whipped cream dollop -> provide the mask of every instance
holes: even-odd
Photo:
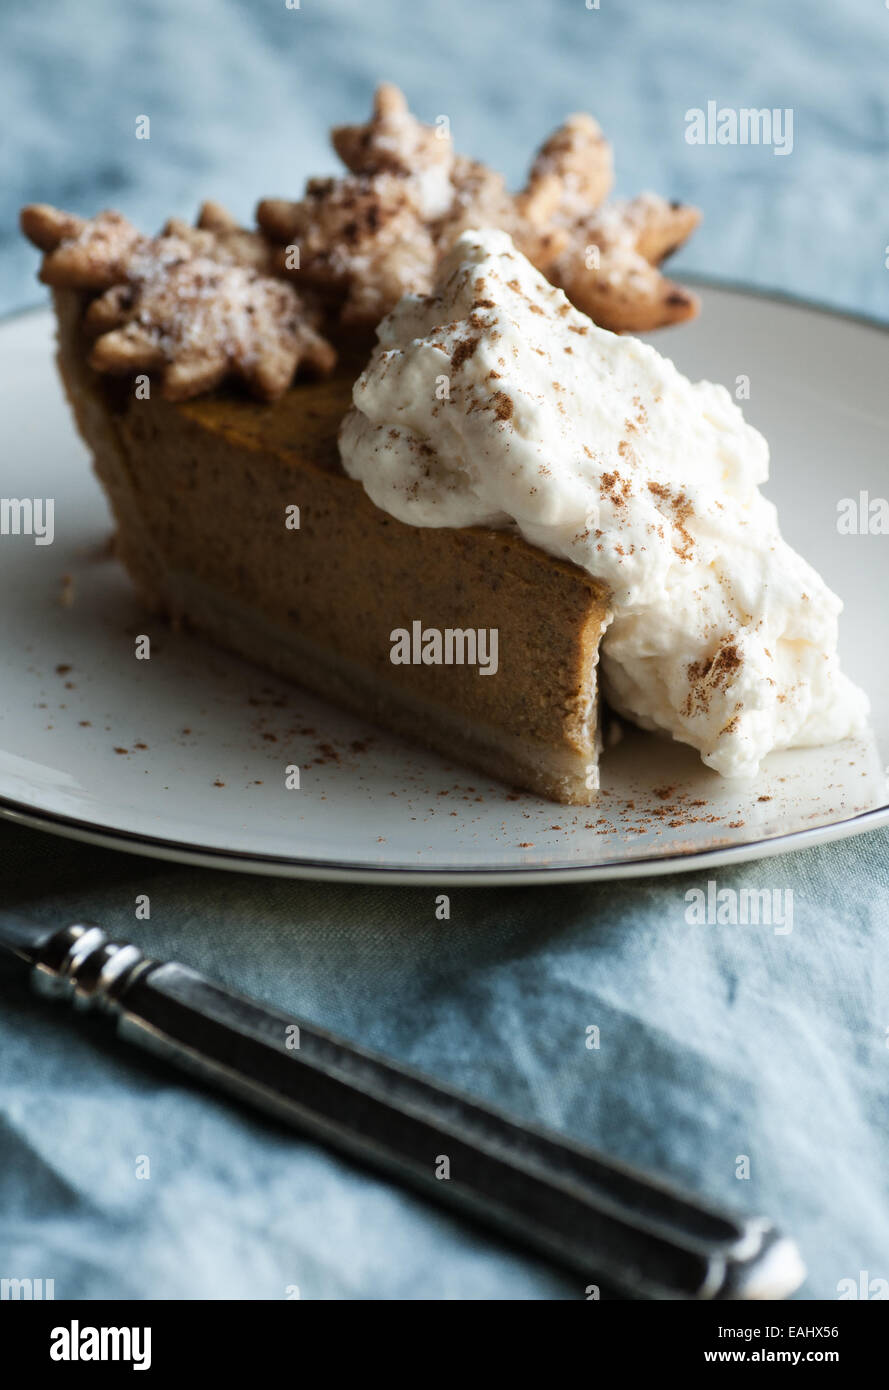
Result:
[[[427,527],[487,526],[516,529],[529,543],[586,569],[611,590],[611,615],[602,643],[603,688],[610,705],[645,728],[664,731],[699,750],[704,761],[725,776],[750,776],[771,749],[830,743],[862,730],[868,699],[840,671],[836,648],[840,602],[816,573],[781,537],[775,507],[758,490],[768,477],[768,447],[721,385],[691,382],[650,345],[600,329],[539,274],[502,231],[464,232],[444,261],[431,296],[405,296],[378,328],[379,344],[353,388],[353,406],[340,428],[340,453],[346,473],[360,481],[375,504],[408,525]]]

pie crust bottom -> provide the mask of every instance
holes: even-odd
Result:
[[[552,747],[541,749],[506,730],[472,724],[458,712],[408,689],[388,683],[341,651],[321,647],[302,634],[273,624],[257,611],[215,591],[191,575],[170,572],[165,583],[168,610],[181,614],[187,623],[222,646],[268,670],[413,741],[428,746],[447,757],[518,786],[527,787],[557,801],[586,803],[593,792],[585,786],[589,758],[578,765],[578,749]]]

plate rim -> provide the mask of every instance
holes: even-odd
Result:
[[[418,866],[388,867],[278,855],[257,855],[252,852],[191,844],[140,833],[100,826],[80,818],[35,808],[0,793],[0,819],[75,841],[155,859],[226,871],[329,882],[372,882],[405,885],[426,881],[464,886],[495,886],[587,882],[671,875],[766,858],[848,838],[889,825],[889,802],[838,821],[734,845],[583,865],[459,869]],[[889,321],[780,290],[683,270],[682,277],[690,283],[747,298],[758,298],[784,307],[803,309],[889,335]],[[0,329],[19,319],[52,312],[46,301],[0,313]]]
[[[459,886],[498,886],[528,884],[586,882],[669,875],[760,859],[840,840],[889,824],[889,803],[831,823],[734,845],[585,865],[457,869],[420,866],[379,867],[343,860],[333,865],[327,861],[279,855],[257,855],[249,851],[194,845],[131,831],[108,829],[61,813],[38,810],[0,794],[0,818],[64,838],[165,861],[266,876],[347,882],[378,882],[407,885],[422,880]]]

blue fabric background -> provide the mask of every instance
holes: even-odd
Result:
[[[714,874],[721,886],[793,890],[794,931],[685,925],[685,892],[707,876],[548,889],[453,891],[449,923],[434,920],[435,891],[286,882],[194,870],[91,849],[0,824],[0,905],[50,923],[87,916],[154,953],[174,957],[516,1111],[658,1171],[709,1197],[771,1215],[798,1239],[811,1272],[802,1297],[834,1299],[840,1279],[889,1278],[886,1105],[889,1070],[889,956],[886,833]],[[362,116],[377,78],[399,81],[423,117],[449,114],[458,147],[500,165],[517,182],[538,139],[570,109],[592,109],[616,143],[620,192],[649,187],[701,203],[707,218],[679,265],[889,318],[887,134],[889,10],[873,3],[619,3],[449,0],[304,0],[301,9],[228,0],[38,3],[0,13],[0,199],[0,311],[40,301],[33,258],[14,230],[18,204],[40,198],[87,213],[112,203],[149,227],[214,195],[247,218],[258,195],[295,193],[306,174],[335,168],[325,137],[331,122]],[[32,999],[2,963],[0,984],[0,1276],[54,1278],[57,1297],[283,1298],[294,1284],[305,1298],[536,1298],[578,1296],[579,1288],[318,1149],[200,1091],[157,1064],[110,1042],[101,1020],[77,1020]],[[795,151],[783,159],[765,148],[687,146],[684,112],[711,99],[721,104],[794,108]],[[132,138],[138,114],[152,116],[151,142]],[[151,921],[134,920],[135,897],[150,894]],[[584,1047],[589,1024],[601,1031],[599,1051]],[[738,1155],[750,1157],[750,1179],[735,1177]],[[136,1178],[140,1155],[150,1160],[150,1179]]]

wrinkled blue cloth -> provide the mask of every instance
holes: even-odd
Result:
[[[844,1283],[889,1278],[889,1139],[884,1116],[889,1057],[889,836],[882,831],[824,848],[713,872],[609,884],[451,891],[451,920],[435,920],[436,885],[408,889],[305,883],[217,873],[107,852],[0,823],[0,905],[49,924],[87,917],[158,956],[176,959],[509,1109],[662,1174],[709,1198],[771,1216],[796,1237],[810,1272],[802,1297],[835,1299]],[[112,203],[148,227],[213,195],[246,217],[259,194],[294,194],[306,173],[333,170],[326,127],[362,116],[377,78],[397,80],[426,117],[448,113],[458,148],[490,159],[517,181],[538,138],[570,109],[593,109],[616,142],[620,191],[649,187],[703,204],[707,218],[681,263],[728,279],[781,288],[889,318],[886,52],[889,14],[871,3],[744,6],[556,3],[307,3],[299,10],[228,1],[93,3],[8,8],[0,15],[3,225],[0,253],[0,309],[37,302],[33,257],[11,230],[17,204],[38,198],[88,213]],[[9,963],[0,961],[0,1276],[54,1279],[56,1298],[400,1298],[541,1298],[583,1296],[576,1284],[328,1153],[228,1103],[112,1038],[103,1019],[80,1018],[32,998]],[[686,110],[718,104],[794,109],[794,151],[689,145],[684,138]],[[792,891],[794,929],[688,925],[686,893],[711,877],[722,887]],[[134,141],[133,121],[150,115],[151,142]],[[151,920],[135,920],[139,894],[150,895]]]

